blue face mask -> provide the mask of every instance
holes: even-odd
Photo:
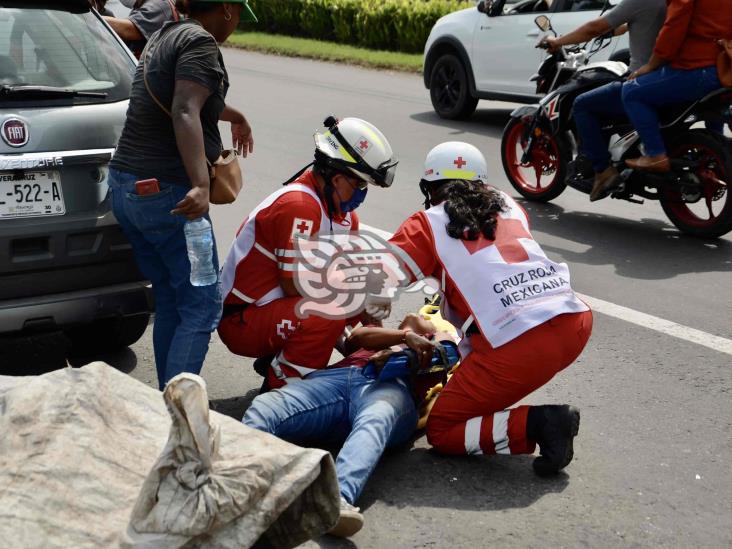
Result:
[[[341,200],[339,205],[341,212],[345,214],[354,210],[358,208],[364,201],[366,197],[368,188],[364,189],[355,189],[351,197],[348,201],[343,201]]]

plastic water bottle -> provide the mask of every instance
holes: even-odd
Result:
[[[217,282],[217,274],[214,268],[213,261],[213,241],[212,228],[210,222],[206,219],[202,217],[192,221],[186,221],[184,228],[188,255],[191,266],[190,281],[193,286],[207,286]]]

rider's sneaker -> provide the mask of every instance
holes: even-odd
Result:
[[[615,186],[620,177],[620,175],[616,168],[612,167],[612,166],[595,175],[594,184],[590,196],[590,201],[594,202],[605,197],[608,190]]]
[[[340,499],[340,515],[337,523],[328,533],[334,536],[346,538],[354,535],[362,528],[364,521],[363,515],[360,513],[360,509],[351,505],[343,498]]]
[[[578,433],[580,421],[580,412],[576,407],[565,405],[546,405],[544,406],[534,406],[530,408],[527,420],[527,437],[539,444],[541,455],[534,460],[533,467],[536,474],[540,476],[548,476],[556,474],[573,460],[573,439]]]

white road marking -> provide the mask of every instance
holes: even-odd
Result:
[[[686,341],[700,345],[721,353],[732,355],[732,340],[718,336],[687,326],[597,298],[578,293],[577,295],[591,307],[594,311],[649,329]],[[392,233],[361,223],[361,228],[372,232],[386,239],[391,237]]]
[[[596,298],[577,293],[577,295],[589,305],[593,310],[612,317],[680,339],[700,345],[732,356],[732,340],[728,339],[686,326],[632,309]]]

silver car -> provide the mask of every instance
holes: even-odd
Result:
[[[66,333],[77,351],[104,351],[131,344],[142,335],[148,323],[152,303],[148,285],[136,267],[131,248],[111,212],[107,183],[108,164],[124,123],[136,61],[113,32],[95,12],[90,11],[86,0],[0,0],[0,335],[45,332]]]

